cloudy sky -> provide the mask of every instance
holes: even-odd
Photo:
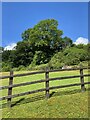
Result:
[[[29,28],[31,28],[35,25],[41,20],[50,19],[52,18],[57,20],[59,25],[58,26],[58,27],[61,31],[62,29],[64,33],[63,37],[66,36],[70,37],[73,41],[73,42],[77,44],[82,43],[86,44],[88,41],[88,3],[86,2],[48,2],[16,2],[12,3],[8,2],[3,2],[2,5],[2,19],[3,23],[2,34],[2,46],[8,48],[6,49],[11,49],[15,46],[17,42],[22,40],[21,35],[23,31]]]

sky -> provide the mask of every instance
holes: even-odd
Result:
[[[52,18],[58,21],[58,29],[63,30],[64,34],[63,37],[66,36],[70,38],[75,42],[78,44],[78,42],[82,41],[85,43],[88,39],[88,3],[86,2],[3,2],[2,5],[2,45],[3,47],[10,46],[8,47],[15,45],[17,42],[22,40],[21,35],[23,32],[29,28],[31,28],[35,26],[39,21],[47,19],[52,19]]]
[[[89,0],[2,0],[2,2],[89,2]]]
[[[1,18],[0,20],[0,27],[1,25],[0,30],[0,47],[2,44],[2,20]],[[2,18],[2,3],[0,1],[0,17]]]

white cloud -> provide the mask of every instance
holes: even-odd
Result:
[[[86,38],[81,37],[77,38],[75,42],[73,43],[77,45],[80,44],[88,44],[88,39]]]
[[[11,44],[5,47],[4,50],[14,50],[16,45],[18,44],[14,43],[11,43]]]

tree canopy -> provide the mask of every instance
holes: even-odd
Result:
[[[10,51],[8,50],[5,51],[3,50],[2,57],[3,63],[3,67],[6,67],[7,69],[7,70],[11,67],[16,67],[23,66],[27,67],[28,66],[33,66],[42,64],[51,63],[55,64],[57,60],[57,56],[59,58],[59,62],[64,61],[68,64],[70,65],[71,64],[77,64],[76,62],[77,60],[75,59],[79,59],[79,62],[85,60],[86,60],[86,56],[85,58],[86,52],[84,51],[85,49],[87,51],[88,47],[83,45],[73,45],[73,43],[71,39],[68,36],[62,37],[63,33],[64,34],[62,30],[58,29],[58,21],[54,19],[46,19],[41,21],[32,28],[29,28],[26,30],[21,34],[22,40],[17,43],[16,49]],[[53,61],[53,58],[55,62],[51,62],[49,61]],[[71,59],[71,58],[74,60],[73,62]],[[74,47],[73,48],[73,49],[70,48]],[[4,48],[0,48],[1,49],[3,49]],[[77,57],[81,56],[80,57],[80,58]],[[76,52],[77,50],[77,54]],[[55,54],[55,58],[54,56]],[[75,60],[75,63],[74,62]]]
[[[52,50],[61,49],[62,38],[61,36],[63,35],[63,31],[58,29],[57,26],[58,26],[58,22],[56,20],[52,19],[46,19],[48,20],[43,20],[41,21],[36,25],[32,28],[25,31],[24,32],[23,34],[22,32],[22,39],[30,42],[31,46],[35,47],[35,50],[42,50],[44,48],[45,48],[44,50],[46,50],[46,48],[48,49],[54,49]]]

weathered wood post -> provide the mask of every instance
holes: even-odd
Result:
[[[12,85],[13,85],[13,71],[10,71],[10,75],[9,82],[9,86]],[[8,88],[8,96],[11,95],[12,95],[12,86]],[[9,107],[11,107],[11,98],[8,98],[7,101]]]
[[[49,71],[47,66],[46,69],[45,75],[46,81],[46,98],[49,98]]]
[[[81,90],[83,93],[86,89],[85,88],[84,82],[83,69],[82,65],[80,65],[80,78],[81,86]]]

